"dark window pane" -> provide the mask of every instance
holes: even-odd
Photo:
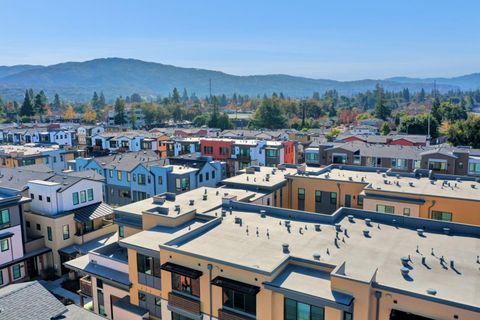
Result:
[[[297,308],[297,304],[296,301],[286,298],[284,304],[285,302],[285,306],[284,315],[285,320],[296,320],[297,313],[296,306]]]

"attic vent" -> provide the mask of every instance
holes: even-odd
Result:
[[[190,199],[189,201],[189,205],[192,206],[194,205],[194,199]]]
[[[339,232],[341,231],[341,224],[337,223],[336,225],[335,223],[335,230]]]
[[[406,277],[408,276],[410,269],[406,267],[401,267],[400,270],[403,276]]]
[[[422,237],[424,236],[424,230],[420,228],[421,229],[418,229],[416,230],[418,235]]]
[[[353,177],[349,176],[348,179],[349,181],[353,181]]]
[[[409,182],[409,186],[412,187],[414,187],[414,183],[413,182]]]
[[[364,236],[368,238],[369,236],[370,238],[369,231],[368,229],[364,229],[363,232]]]
[[[206,201],[208,197],[208,195],[206,194],[203,195],[203,200]]]
[[[181,205],[177,204],[175,206],[175,211],[180,211],[180,206]]]
[[[223,217],[227,217],[226,216],[227,211],[226,210],[222,210],[221,212],[221,216]]]
[[[313,256],[314,260],[318,260],[316,261],[320,260],[320,254],[318,253],[314,253]]]
[[[282,251],[285,255],[286,254],[290,253],[289,248],[289,244],[285,243],[283,244],[282,245]]]
[[[235,217],[235,224],[240,224],[238,225],[242,226],[242,218],[238,217]]]
[[[476,189],[476,185],[475,184],[471,184],[471,187],[474,189]]]
[[[400,259],[402,263],[402,264],[404,267],[408,267],[409,266],[410,258],[405,256],[404,257],[400,257],[402,258]]]
[[[321,225],[320,224],[316,224],[315,227],[315,231],[321,231]]]
[[[349,222],[354,222],[354,217],[355,216],[351,215],[346,216],[348,217]]]
[[[425,291],[429,294],[432,295],[436,295],[437,293],[436,289],[430,288],[429,288]]]
[[[368,226],[372,226],[371,223],[371,219],[370,218],[366,218],[365,221],[366,225]]]
[[[266,211],[264,210],[260,210],[261,219],[262,218],[266,218]]]

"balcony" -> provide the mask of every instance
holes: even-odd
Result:
[[[87,296],[92,297],[92,288],[91,277],[89,276],[85,276],[81,278],[80,277],[79,283],[80,281],[80,293]]]
[[[27,239],[27,240],[25,243],[25,252],[28,253],[38,250],[45,247],[45,243],[43,235],[38,237],[32,238]]]
[[[234,311],[223,309],[219,309],[218,312],[218,319],[221,320],[250,320],[255,319],[255,317],[251,317],[238,313]]]
[[[193,298],[188,297],[184,295],[173,292],[170,292],[169,295],[168,301],[169,305],[189,312],[193,314],[200,314],[200,301]]]

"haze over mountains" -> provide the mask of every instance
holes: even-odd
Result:
[[[186,88],[189,93],[193,92],[198,96],[209,95],[209,80],[211,79],[213,94],[247,94],[251,96],[283,92],[286,96],[303,97],[310,96],[316,91],[322,93],[330,89],[335,89],[341,93],[347,95],[373,89],[378,82],[387,90],[401,90],[408,87],[412,92],[423,89],[431,91],[435,80],[439,91],[480,89],[480,73],[450,78],[430,78],[426,79],[402,77],[396,77],[380,80],[369,79],[353,81],[339,81],[324,79],[313,79],[280,74],[243,76],[238,76],[210,70],[178,67],[132,59],[106,58],[80,62],[69,62],[46,66],[22,65],[6,67],[0,66],[0,96],[7,100],[13,99],[22,100],[26,87],[44,91],[51,97],[58,92],[62,98],[75,101],[87,101],[91,98],[93,91],[103,91],[108,100],[113,100],[116,96],[138,93],[144,96],[166,96],[176,86],[180,91]]]

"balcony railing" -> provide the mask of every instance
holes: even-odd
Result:
[[[251,320],[256,318],[254,316],[250,317],[236,312],[234,311],[223,309],[219,309],[218,312],[218,319],[221,320]]]
[[[170,292],[169,295],[168,302],[171,306],[179,308],[194,314],[200,314],[200,301],[174,292]]]
[[[45,241],[43,236],[42,236],[34,238],[30,239],[29,238],[25,244],[25,252],[27,253],[32,252],[41,248],[45,247]]]
[[[84,295],[92,297],[92,288],[91,277],[89,276],[85,276],[79,280],[80,282],[80,292]]]

